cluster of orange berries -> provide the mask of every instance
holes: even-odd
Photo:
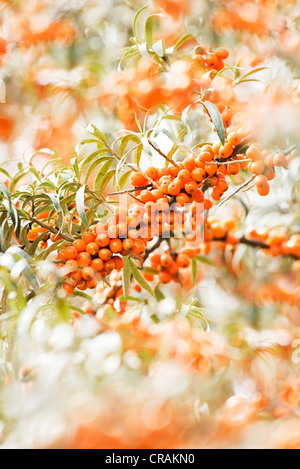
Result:
[[[280,255],[293,257],[296,261],[295,267],[300,270],[300,234],[294,234],[290,236],[286,233],[284,231],[278,230],[256,229],[255,227],[251,227],[246,230],[245,235],[246,238],[252,240],[256,240],[264,243],[270,247],[264,252],[275,257]]]
[[[209,50],[199,44],[194,50],[195,55],[194,60],[201,68],[205,68],[211,70],[221,71],[225,66],[224,60],[226,60],[229,56],[229,51],[224,48],[220,48],[216,50]]]
[[[158,277],[159,283],[163,284],[167,284],[173,281],[178,284],[181,280],[181,273],[180,269],[185,269],[189,268],[191,264],[191,260],[194,256],[194,250],[189,250],[187,249],[179,253],[172,253],[168,250],[161,254],[159,253],[154,253],[150,256],[151,268],[158,273]],[[146,279],[150,281],[150,273]]]
[[[73,294],[75,287],[82,291],[96,288],[97,282],[103,280],[115,270],[120,271],[124,266],[124,259],[119,255],[128,255],[130,252],[124,249],[129,247],[129,243],[131,247],[132,240],[111,239],[104,231],[104,225],[98,224],[94,232],[89,231],[83,234],[81,239],[75,240],[71,245],[60,251],[57,257],[58,264],[57,267],[62,270],[66,279],[63,285],[63,290],[68,294]],[[146,249],[143,243],[143,249]]]

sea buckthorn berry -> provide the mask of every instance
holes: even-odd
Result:
[[[82,240],[75,240],[73,243],[74,248],[77,249],[78,253],[84,252],[86,248],[86,243]]]
[[[86,252],[87,252],[93,257],[97,256],[99,251],[99,247],[98,244],[94,242],[95,243],[91,243],[86,246]]]
[[[135,172],[137,173],[132,174],[131,178],[131,182],[132,186],[137,187],[142,187],[148,185],[148,181],[145,176],[141,173],[139,172]]]
[[[170,283],[172,280],[172,275],[167,271],[162,271],[164,272],[160,272],[158,278],[160,283],[165,284]]]
[[[254,174],[255,174],[259,175],[263,173],[265,169],[265,164],[263,160],[259,160],[254,162],[250,164],[249,170]]]
[[[73,246],[70,246],[65,249],[65,259],[69,260],[73,259],[76,259],[79,253],[78,253],[77,249]]]
[[[107,261],[111,259],[112,257],[112,252],[108,249],[104,249],[106,248],[99,250],[99,258],[104,261]]]
[[[256,146],[255,145],[251,145],[249,149],[247,150],[246,155],[247,159],[250,159],[254,161],[260,160],[262,157],[262,153],[260,149]]]
[[[217,55],[213,52],[208,52],[206,55],[205,60],[208,66],[213,67],[218,64],[218,59]]]
[[[78,289],[82,291],[85,291],[87,288],[86,282],[83,278],[82,280],[80,280],[76,287]]]
[[[77,270],[77,271],[71,273],[70,278],[76,282],[76,284],[82,280],[82,272],[81,270]]]
[[[227,139],[229,144],[233,146],[236,146],[240,144],[242,140],[241,136],[240,134],[236,132],[233,132],[229,134]]]
[[[86,267],[90,265],[92,261],[92,258],[89,253],[85,252],[83,252],[79,254],[77,258],[78,266],[82,268]]]
[[[230,144],[228,143],[223,146],[220,147],[220,149],[219,153],[220,157],[226,159],[230,157],[232,155],[233,151],[233,146]]]
[[[203,166],[203,164],[211,162],[213,158],[213,156],[211,152],[205,151],[202,150],[199,156],[196,160],[196,165],[199,167]]]
[[[123,249],[127,251],[131,251],[129,250],[133,249],[134,245],[134,241],[131,239],[128,238],[123,241]]]
[[[193,201],[194,201],[198,203],[202,203],[204,200],[204,193],[199,189],[197,189],[193,194]]]
[[[163,194],[168,194],[168,190],[170,185],[172,182],[170,178],[167,178],[165,179],[161,182],[160,183],[161,190],[165,193]]]
[[[209,199],[205,199],[204,202],[204,210],[210,210],[213,206],[213,204],[211,200]]]
[[[193,180],[189,181],[189,182],[185,184],[185,189],[188,194],[192,194],[196,191],[198,186],[197,185],[196,181]]]
[[[108,234],[102,234],[98,236],[97,237],[95,241],[98,245],[100,248],[104,248],[108,246],[110,243],[110,238],[106,235]]]
[[[229,51],[225,48],[220,48],[216,50],[215,53],[218,59],[222,60],[226,60],[229,56]]]
[[[140,236],[140,234],[138,230],[134,229],[130,229],[128,232],[128,238],[132,240],[135,240],[139,238]]]
[[[274,166],[282,167],[287,168],[287,159],[285,155],[281,153],[277,153],[279,154],[275,154],[273,160]]]
[[[192,157],[188,157],[183,161],[184,168],[190,172],[194,169],[195,169],[196,165],[195,159]]]
[[[117,256],[115,256],[111,259],[115,262],[115,268],[116,270],[120,270],[123,269],[124,265],[124,261],[121,257]]]
[[[165,168],[160,168],[158,171],[158,177],[159,179],[165,176],[168,176],[169,175],[169,171],[168,168],[164,167]]]
[[[189,198],[187,194],[183,193],[179,194],[176,198],[176,202],[181,206],[183,206],[189,203]]]
[[[95,273],[94,272],[93,268],[89,267],[86,267],[82,269],[82,278],[85,280],[89,280],[93,278],[94,278]]]
[[[104,268],[105,272],[110,273],[114,270],[116,265],[114,260],[111,257],[111,259],[104,262]]]
[[[112,225],[108,227],[107,231],[107,235],[110,239],[114,239],[119,237],[119,230],[118,226],[114,225]]]
[[[191,172],[189,170],[185,169],[184,169],[180,171],[178,175],[178,179],[183,183],[185,184],[186,183],[191,179]]]
[[[232,121],[233,115],[233,111],[229,108],[225,108],[223,112],[222,113],[222,118],[225,123],[230,123]]]
[[[173,263],[173,259],[171,255],[167,254],[163,254],[161,257],[161,264],[164,268],[168,268]]]
[[[90,232],[87,232],[82,235],[82,239],[87,245],[94,242],[96,238],[96,235],[94,233]]]
[[[197,182],[201,182],[205,179],[206,173],[204,169],[200,168],[196,168],[192,171],[191,175],[193,180]]]
[[[158,177],[158,172],[157,168],[156,168],[152,166],[150,168],[149,166],[145,172],[146,176],[152,179],[152,180],[156,180]]]
[[[274,179],[276,175],[275,170],[272,168],[268,168],[265,172],[264,174],[266,177],[268,181],[270,181]]]
[[[93,278],[91,279],[90,279],[86,281],[86,285],[87,289],[93,289],[97,287],[97,283],[95,279]]]
[[[170,176],[175,178],[177,177],[179,172],[180,172],[181,168],[177,166],[171,166],[169,169],[169,174]]]
[[[62,286],[62,288],[65,294],[68,295],[73,295],[74,293],[75,287],[69,283],[67,282],[65,282]]]
[[[206,53],[206,48],[202,46],[199,45],[195,47],[194,52],[197,55],[205,55]]]
[[[123,242],[119,239],[115,239],[111,241],[109,247],[112,253],[116,254],[121,252],[123,248]]]
[[[65,265],[67,269],[70,273],[74,272],[78,270],[78,262],[77,264],[76,260],[68,260]]]
[[[176,262],[179,268],[187,268],[189,267],[191,262],[189,257],[185,254],[179,254],[177,257]]]
[[[168,187],[168,193],[173,196],[178,196],[181,191],[181,185],[180,183],[172,182]]]
[[[164,193],[159,189],[154,189],[153,191],[152,189],[152,194],[154,198],[155,202],[156,201],[164,197]]]
[[[151,191],[147,190],[143,190],[140,195],[139,197],[141,201],[145,203],[150,202],[154,202],[155,200]]]
[[[96,272],[101,272],[104,268],[104,261],[99,258],[95,259],[94,259],[91,264],[91,268]]]
[[[217,165],[210,164],[206,164],[204,168],[204,169],[206,172],[208,176],[213,176],[218,170],[218,169]]]
[[[255,178],[255,184],[259,195],[263,196],[267,196],[268,195],[270,191],[270,187],[267,179],[264,175],[260,175]]]

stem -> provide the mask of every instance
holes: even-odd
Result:
[[[167,161],[171,164],[180,169],[179,165],[166,155],[158,148],[148,139],[148,142],[152,148],[156,151]]]
[[[72,238],[57,230],[51,226],[48,225],[35,218],[28,214],[27,213],[28,218],[34,223],[37,224],[48,231],[64,239],[69,242],[73,242],[74,240],[74,238]]]

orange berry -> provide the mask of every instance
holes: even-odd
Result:
[[[191,178],[191,172],[185,168],[178,173],[178,177],[179,181],[183,184],[187,183]]]
[[[155,201],[164,197],[164,193],[159,189],[154,189],[153,191],[152,189],[152,194]]]
[[[218,63],[218,59],[217,55],[213,52],[208,52],[206,55],[206,56],[205,60],[208,66],[214,67]]]
[[[131,251],[129,250],[133,249],[134,245],[134,241],[131,239],[128,238],[123,241],[123,249],[127,251]]]
[[[186,268],[190,266],[190,262],[191,262],[189,257],[185,254],[179,254],[177,257],[176,262],[179,268]]]
[[[96,272],[101,272],[104,268],[104,264],[102,259],[98,258],[96,259],[94,259],[91,264],[91,268]]]
[[[181,206],[183,206],[189,203],[189,198],[187,194],[183,193],[179,194],[176,198],[176,202]]]
[[[163,254],[161,257],[161,265],[165,268],[166,268],[170,267],[173,263],[173,259],[171,255],[167,254]]]
[[[102,234],[98,236],[97,237],[95,241],[100,248],[104,248],[108,246],[110,243],[110,238],[106,235],[108,234]]]
[[[185,184],[185,189],[188,194],[192,194],[197,190],[198,186],[196,182],[197,181],[192,180],[191,181]]]
[[[74,259],[76,259],[79,253],[78,253],[77,249],[73,246],[68,246],[64,251],[65,255],[65,259],[69,260]]]
[[[196,166],[196,164],[195,159],[191,156],[185,159],[183,163],[185,169],[190,172],[194,170]]]
[[[79,239],[80,240],[75,240],[73,243],[74,248],[77,249],[78,253],[84,252],[86,249],[86,243],[84,241]]]
[[[83,267],[82,274],[82,278],[85,280],[89,280],[93,278],[94,278],[95,273],[93,269],[94,268],[89,267],[85,267],[84,269]]]
[[[87,245],[94,242],[96,238],[96,235],[94,233],[90,232],[87,232],[83,234],[82,239]]]
[[[228,143],[229,145],[236,146],[240,144],[242,140],[241,135],[239,133],[235,132],[231,132],[228,136]]]
[[[220,157],[226,159],[230,157],[232,155],[233,151],[233,146],[230,144],[228,143],[223,146],[220,147],[220,151],[219,153]]]
[[[148,181],[145,176],[141,173],[139,172],[135,172],[137,173],[132,174],[131,178],[131,182],[132,186],[137,187],[142,187],[148,185]]]
[[[265,164],[263,160],[257,160],[259,161],[254,161],[254,162],[250,164],[249,169],[253,174],[255,174],[259,175],[263,173],[265,169]]]
[[[270,191],[270,187],[267,179],[264,175],[260,175],[255,178],[255,184],[259,195],[264,196],[268,195]]]
[[[222,60],[226,60],[229,56],[229,51],[225,48],[220,48],[216,50],[215,53],[218,59]]]
[[[145,253],[146,248],[145,244],[142,240],[138,239],[137,238],[134,242],[134,246],[132,250],[132,251],[135,255],[139,256]]]
[[[118,238],[119,234],[119,230],[118,226],[114,225],[112,225],[108,227],[107,232],[107,236],[111,239]]]
[[[96,278],[92,278],[86,281],[86,285],[87,289],[93,289],[97,287],[97,283],[95,279]]]
[[[115,268],[116,270],[120,270],[123,269],[124,265],[124,261],[121,257],[115,256],[111,259],[115,262]]]
[[[164,272],[160,272],[158,278],[160,283],[165,284],[170,283],[172,280],[172,275],[167,271],[162,271]]]
[[[94,242],[95,243],[91,243],[86,246],[86,252],[87,252],[93,257],[97,256],[99,251],[99,247],[98,244]]]
[[[67,282],[65,282],[62,286],[62,288],[65,294],[68,295],[73,295],[74,291],[74,289],[75,289],[73,285],[72,285]]]
[[[99,253],[99,258],[104,261],[107,261],[111,259],[112,257],[112,252],[108,249],[101,249]]]
[[[262,157],[262,153],[260,149],[256,146],[255,145],[251,145],[247,151],[246,154],[247,159],[250,159],[256,161],[261,159]]]
[[[170,195],[175,196],[179,195],[180,191],[181,191],[181,187],[180,183],[172,182],[168,187],[168,191]]]
[[[114,270],[116,265],[114,260],[112,258],[104,262],[104,268],[105,272],[110,273]]]
[[[201,182],[205,179],[206,173],[204,169],[202,168],[196,168],[192,171],[191,175],[193,180],[197,182]]]
[[[285,155],[281,153],[279,153],[274,155],[273,160],[274,166],[282,167],[287,168],[288,164],[287,163],[287,159]]]
[[[92,259],[89,253],[85,252],[83,252],[79,254],[77,258],[78,266],[82,268],[86,267],[90,265],[92,261]]]
[[[119,239],[115,239],[111,241],[109,247],[113,254],[114,253],[120,253],[122,251],[123,247],[123,242]]]
[[[78,270],[76,271],[71,273],[70,278],[76,282],[76,284],[82,280],[82,271]]]
[[[202,190],[198,189],[193,193],[193,201],[198,203],[202,203],[204,200],[204,192],[203,194]]]
[[[87,288],[86,282],[83,278],[82,281],[81,279],[77,285],[77,289],[82,290],[80,291],[85,291]]]
[[[158,172],[157,168],[153,167],[148,167],[146,171],[145,172],[146,176],[147,176],[153,180],[156,180],[158,177]]]

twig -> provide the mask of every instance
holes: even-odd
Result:
[[[34,223],[38,224],[40,226],[50,232],[64,239],[69,242],[73,242],[74,240],[74,239],[57,230],[51,226],[48,225],[44,223],[37,219],[38,218],[33,217],[27,213],[28,218]]]
[[[219,208],[223,205],[233,197],[239,192],[250,184],[256,177],[256,175],[254,175],[244,183],[241,185],[231,194],[218,205],[217,208]]]
[[[167,161],[171,164],[180,169],[179,165],[166,155],[158,148],[148,139],[148,141],[151,147],[161,155]]]

